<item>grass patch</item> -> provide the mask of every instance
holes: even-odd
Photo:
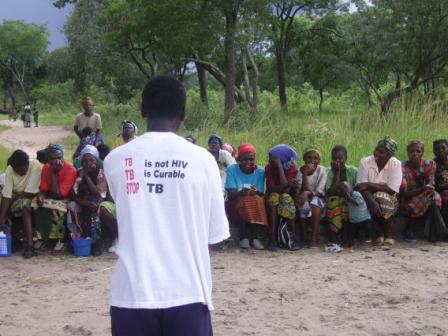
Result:
[[[433,140],[446,137],[445,119],[448,113],[444,102],[433,100],[418,95],[406,96],[394,102],[393,106],[386,118],[380,117],[378,106],[368,110],[358,91],[348,92],[338,95],[328,95],[322,111],[318,110],[318,95],[309,88],[307,92],[288,91],[289,111],[285,112],[280,110],[277,96],[269,92],[260,92],[259,111],[253,114],[243,105],[237,106],[229,126],[222,126],[224,100],[222,92],[209,90],[209,106],[205,108],[200,101],[198,92],[193,90],[188,91],[187,118],[179,131],[182,136],[192,135],[197,139],[200,146],[206,147],[209,135],[216,132],[221,135],[226,143],[230,143],[235,147],[242,143],[249,142],[255,145],[258,151],[257,160],[260,165],[267,164],[269,148],[282,142],[293,146],[301,157],[302,150],[310,146],[318,148],[322,153],[322,164],[329,166],[331,148],[337,144],[344,144],[349,151],[348,163],[358,166],[361,158],[372,153],[378,140],[389,134],[399,143],[397,156],[401,160],[407,159],[406,146],[410,140],[418,138],[427,145],[426,158],[434,157],[430,149]],[[106,103],[96,102],[95,111],[101,114],[103,125],[103,133],[106,143],[110,145],[120,131],[122,120],[129,119],[136,122],[142,135],[146,129],[146,122],[141,118],[139,109],[140,101],[137,97],[125,104]],[[42,109],[40,120],[44,124],[60,125],[72,130],[75,117],[81,111],[79,103],[64,106]],[[79,141],[74,134],[62,141],[66,151],[65,157],[70,159]]]

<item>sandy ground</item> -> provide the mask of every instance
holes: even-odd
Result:
[[[212,254],[215,310],[212,315],[216,336],[249,335],[354,335],[399,335],[406,336],[429,335],[448,335],[448,243],[433,244],[420,242],[415,244],[400,243],[390,250],[368,246],[355,250],[347,250],[339,254],[329,254],[320,249],[306,249],[296,252],[241,251],[236,248]],[[108,297],[109,279],[116,257],[108,252],[97,258],[77,258],[69,255],[54,257],[45,253],[26,261],[18,253],[8,258],[0,258],[0,336],[110,335]],[[57,127],[22,128],[20,123],[3,122],[14,128],[0,133],[0,143],[13,148],[20,146],[31,154],[53,141],[57,140],[71,133]]]
[[[44,148],[50,143],[55,143],[74,133],[59,126],[52,126],[40,125],[39,127],[35,127],[33,122],[33,127],[27,128],[23,128],[23,124],[19,119],[15,122],[1,119],[0,124],[11,127],[11,128],[0,133],[0,144],[12,150],[21,149],[28,153],[31,158],[35,158],[37,150]]]
[[[448,244],[402,243],[392,249],[386,250],[369,246],[355,251],[345,251],[339,254],[328,254],[319,249],[306,249],[296,252],[240,251],[236,249],[212,253],[215,310],[213,316],[215,335],[396,335],[448,335],[448,270],[446,263],[448,256]],[[108,307],[108,284],[115,258],[112,254],[106,253],[98,258],[78,258],[70,256],[53,257],[49,255],[41,255],[26,261],[18,255],[0,259],[1,298],[0,303],[0,336],[89,335],[110,335]]]

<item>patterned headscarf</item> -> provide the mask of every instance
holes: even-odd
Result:
[[[210,136],[208,140],[208,144],[210,144],[210,142],[215,140],[216,142],[217,140],[222,148],[223,143],[222,139],[219,135],[215,134],[214,134],[210,135]]]
[[[82,150],[80,154],[81,161],[84,155],[89,154],[93,155],[96,159],[97,160],[99,160],[99,153],[96,147],[92,145],[86,145]]]
[[[297,161],[298,159],[296,151],[291,147],[285,144],[280,144],[273,147],[269,150],[269,154],[273,157],[279,159],[282,163],[282,165],[285,170],[289,168],[290,164],[290,161]]]
[[[138,132],[138,128],[134,122],[129,120],[123,120],[121,124],[122,126],[122,130],[125,126],[126,125],[130,125],[132,126],[134,130],[134,134],[137,134]]]
[[[387,135],[383,138],[385,139],[380,140],[377,145],[379,147],[383,147],[387,150],[392,154],[394,154],[397,150],[397,142],[388,135]]]
[[[302,154],[303,159],[305,159],[305,157],[308,153],[313,152],[317,153],[319,157],[320,160],[321,158],[321,153],[318,149],[311,147],[306,148],[303,152],[303,156]]]
[[[51,144],[45,149],[47,150],[47,154],[48,154],[54,151],[59,151],[63,154],[64,153],[62,145],[58,144]]]

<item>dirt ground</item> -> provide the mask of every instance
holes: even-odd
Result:
[[[392,249],[386,250],[369,246],[361,249],[345,251],[339,254],[328,254],[319,249],[306,249],[296,252],[241,251],[236,249],[212,253],[215,310],[212,314],[215,334],[219,336],[246,335],[354,335],[407,335],[448,335],[448,270],[446,261],[448,257],[448,244],[402,243]],[[116,257],[108,252],[99,257],[78,258],[70,256],[53,257],[49,255],[41,255],[26,261],[17,254],[9,258],[0,258],[1,299],[0,304],[0,336],[89,335],[110,335],[108,297],[109,280]]]
[[[34,127],[34,123],[32,123],[32,127],[28,128],[23,128],[23,123],[19,120],[15,121],[15,122],[7,120],[1,120],[0,124],[11,127],[11,128],[0,133],[0,144],[3,146],[12,150],[21,149],[28,153],[31,158],[35,158],[37,151],[48,146],[49,143],[55,143],[74,133],[59,126],[53,126],[41,125],[38,127]]]
[[[219,336],[260,335],[351,335],[355,336],[374,335],[416,336],[421,335],[448,335],[448,243],[432,244],[420,241],[414,244],[400,243],[390,250],[368,246],[335,254],[326,253],[321,249],[306,249],[296,252],[241,251],[237,248],[212,253],[215,310],[212,314],[215,334]],[[17,252],[14,256],[0,259],[0,336],[110,335],[108,297],[109,279],[116,259],[113,254],[105,253],[100,257],[77,258],[70,255],[55,257],[45,253],[26,261]],[[14,128],[0,133],[1,144],[13,148],[21,147],[31,154],[53,141],[57,141],[71,133],[58,127],[21,128],[21,123],[1,122]]]

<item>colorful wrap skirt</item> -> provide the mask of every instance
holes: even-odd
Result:
[[[285,193],[281,194],[274,192],[268,194],[267,200],[268,206],[273,207],[277,206],[277,214],[282,217],[288,219],[294,219],[296,216],[296,209],[293,198],[289,194]]]
[[[35,212],[35,218],[37,235],[38,239],[46,241],[50,239],[64,239],[66,230],[65,224],[67,211],[67,201],[61,200],[45,199],[41,208],[37,205],[36,198],[31,201],[31,206],[36,209]]]
[[[264,197],[257,195],[252,196],[239,196],[235,199],[228,202],[228,208],[232,215],[237,217],[247,223],[253,224],[268,225],[268,221]]]
[[[343,229],[344,225],[347,225],[349,218],[349,211],[346,199],[342,197],[338,196],[329,196],[326,201],[326,218],[329,224],[329,229],[333,232],[337,233],[339,230]]]
[[[442,199],[440,195],[436,192],[427,191],[415,196],[408,199],[401,198],[400,207],[400,211],[406,216],[414,218],[418,218],[424,216],[430,205],[433,204],[440,208],[442,205]]]
[[[380,208],[382,215],[383,219],[388,219],[394,215],[395,215],[398,210],[399,206],[399,202],[396,196],[397,195],[391,195],[385,192],[377,192],[372,195],[378,204]]]

